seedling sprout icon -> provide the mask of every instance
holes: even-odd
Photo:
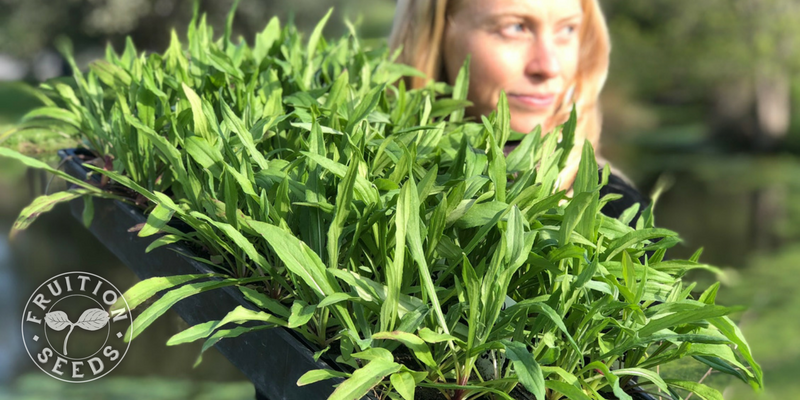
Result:
[[[65,329],[69,326],[69,331],[64,339],[63,354],[67,356],[67,345],[69,337],[73,330],[76,326],[88,331],[96,331],[101,329],[106,326],[110,318],[107,311],[97,308],[92,308],[83,312],[77,322],[72,323],[66,313],[62,311],[53,311],[46,314],[44,319],[48,327],[56,331],[61,331]]]
[[[96,380],[108,374],[120,363],[130,347],[131,329],[133,316],[123,295],[111,282],[100,276],[88,272],[74,271],[60,274],[42,283],[32,294],[23,311],[21,328],[24,345],[33,362],[45,373],[58,380],[69,383],[84,383]],[[63,346],[58,342],[63,339]]]

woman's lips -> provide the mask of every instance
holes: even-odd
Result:
[[[555,101],[555,94],[509,94],[508,97],[509,99],[533,109],[547,109],[551,107]]]

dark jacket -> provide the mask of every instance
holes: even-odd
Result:
[[[635,218],[633,218],[631,224],[633,225],[646,207],[650,204],[650,199],[639,192],[639,191],[620,176],[614,174],[613,169],[611,175],[610,173],[608,184],[604,186],[600,189],[600,198],[608,194],[619,194],[623,196],[622,198],[609,202],[602,208],[601,212],[605,215],[612,218],[618,218],[626,210],[638,202],[640,206]]]

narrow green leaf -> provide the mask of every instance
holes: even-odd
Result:
[[[238,279],[227,279],[220,281],[209,281],[197,283],[190,283],[167,293],[145,310],[134,320],[125,335],[126,341],[133,340],[151,324],[179,301],[196,294],[223,287],[236,285],[265,280],[261,277],[256,278]]]
[[[661,317],[656,319],[652,317],[649,323],[639,330],[639,337],[645,337],[664,329],[678,326],[689,323],[697,322],[705,320],[725,316],[735,311],[729,308],[711,305],[705,305],[691,310],[686,310]]]
[[[300,377],[297,382],[297,386],[303,386],[326,380],[337,378],[345,378],[350,376],[350,374],[338,371],[326,369],[322,369],[318,370],[312,370],[307,372]]]
[[[167,346],[172,346],[192,342],[207,337],[217,325],[219,321],[214,320],[192,326],[170,337],[167,342]]]
[[[249,221],[250,227],[260,234],[269,244],[290,271],[298,276],[322,299],[335,292],[326,275],[325,267],[320,258],[304,243],[289,233],[275,226],[257,221]]]
[[[187,275],[179,275],[164,277],[154,277],[139,282],[125,292],[120,300],[119,300],[110,308],[113,310],[119,309],[125,305],[125,301],[130,309],[134,309],[161,291],[169,289],[187,282],[203,278],[208,278],[218,276],[217,274],[191,274]]]
[[[0,156],[14,159],[29,167],[44,170],[82,188],[86,189],[90,192],[95,193],[101,193],[100,189],[88,183],[82,181],[62,171],[51,167],[45,163],[36,159],[21,154],[21,153],[5,147],[0,147]]]
[[[737,368],[732,366],[733,361],[724,359],[717,357],[696,355],[692,355],[694,359],[712,368],[716,371],[724,373],[735,377],[746,383],[751,383],[755,376],[745,367],[739,363],[737,363]],[[695,347],[694,343],[692,347]]]
[[[577,105],[573,104],[569,119],[563,126],[561,133],[561,139],[557,147],[562,150],[561,156],[558,164],[560,169],[564,168],[575,144],[575,134],[577,127]]]
[[[460,340],[451,335],[438,333],[433,331],[426,327],[424,327],[418,332],[418,336],[423,340],[428,343],[438,343],[450,341],[456,341]]]
[[[636,271],[630,256],[627,252],[623,252],[622,264],[623,268],[623,278],[626,288],[632,293],[636,293],[639,285],[637,283]],[[633,303],[638,303],[638,301],[634,300]]]
[[[699,301],[706,304],[714,304],[716,297],[718,291],[720,287],[720,282],[717,282],[712,285],[700,296]]]
[[[400,370],[401,366],[400,364],[379,359],[376,359],[371,361],[363,367],[356,370],[351,377],[338,386],[327,400],[348,400],[359,399],[368,393],[368,391],[380,383],[386,376],[394,373]]]
[[[714,318],[710,318],[709,322],[717,328],[723,335],[736,345],[737,350],[744,356],[744,358],[750,366],[756,378],[755,384],[752,384],[754,388],[759,388],[763,387],[763,374],[761,366],[756,362],[752,355],[752,351],[744,336],[738,326],[731,321],[729,317],[718,317]]]
[[[580,353],[579,347],[573,338],[560,315],[549,305],[543,302],[528,299],[517,303],[506,309],[506,313],[510,315],[516,315],[520,313],[527,313],[533,311],[547,318],[555,324],[558,329],[562,331],[568,341],[576,352]]]
[[[461,100],[444,98],[436,101],[431,105],[430,117],[435,118],[443,117],[461,111],[463,112],[466,108],[472,105],[473,103],[467,100]]]
[[[310,88],[313,75],[315,69],[314,57],[318,47],[318,45],[322,39],[322,32],[334,9],[331,8],[315,27],[310,36],[306,52],[306,67],[304,75],[304,82],[305,88]]]
[[[595,361],[585,366],[582,370],[582,372],[594,370],[598,370],[604,375],[606,379],[609,383],[615,396],[620,400],[633,400],[630,395],[624,392],[620,386],[619,378],[603,363],[599,361]]]
[[[592,193],[583,192],[577,194],[568,204],[564,212],[564,219],[559,232],[559,244],[566,245],[572,242],[572,234],[580,221],[591,202],[593,195]]]
[[[184,83],[182,83],[183,92],[190,103],[194,122],[194,130],[196,134],[204,138],[214,145],[215,142],[212,136],[208,121],[203,111],[202,101],[195,91],[190,87]]]
[[[195,368],[201,363],[203,354],[221,340],[225,338],[234,338],[247,333],[268,329],[272,329],[274,325],[257,325],[255,326],[238,326],[232,329],[220,329],[218,330],[206,340],[202,347],[197,359],[193,366]]]
[[[345,293],[335,293],[327,297],[321,301],[317,304],[317,308],[324,308],[340,302],[352,301],[356,301],[361,298],[352,296]]]
[[[98,168],[90,164],[83,164],[84,167],[100,175],[106,176],[118,183],[128,188],[133,190],[147,199],[157,204],[159,203],[159,200],[155,194],[146,189],[124,175],[111,171]],[[175,206],[170,209],[178,208]],[[172,203],[171,199],[169,203]],[[1,147],[0,151],[2,151]]]
[[[581,389],[577,387],[564,382],[559,381],[555,380],[548,380],[544,382],[547,388],[566,396],[571,400],[592,400],[592,398],[586,395]]]
[[[415,380],[412,374],[408,372],[398,372],[400,373],[395,373],[390,376],[390,381],[395,390],[401,395],[404,400],[414,400],[414,396],[415,392],[416,384]]]
[[[233,4],[227,14],[225,29],[223,39],[223,45],[226,49],[229,45],[231,40],[234,19],[240,0],[234,0]]]
[[[246,322],[255,321],[267,322],[273,326],[278,326],[287,327],[287,322],[267,313],[259,311],[255,311],[240,305],[226,315],[222,320],[216,321],[210,321],[214,324],[208,322],[194,326],[185,331],[173,336],[168,342],[168,345],[174,345],[209,337],[218,329],[230,323],[241,324]],[[231,337],[227,333],[219,332],[212,337],[220,339],[226,337]],[[208,348],[209,340],[203,346],[203,351]]]
[[[145,253],[149,253],[154,250],[161,247],[171,244],[176,243],[184,239],[180,236],[176,235],[163,235],[155,240],[146,248]]]
[[[438,320],[440,327],[446,334],[450,333],[442,311],[439,298],[434,285],[422,245],[422,234],[420,230],[420,219],[419,215],[420,201],[416,194],[418,193],[414,179],[413,174],[410,174],[409,178],[404,186],[408,187],[408,195],[403,198],[403,202],[398,204],[398,208],[402,207],[406,210],[404,218],[406,221],[406,242],[413,260],[417,266],[421,284],[425,298],[431,302],[433,311]]]
[[[715,389],[705,385],[696,382],[690,381],[674,380],[670,379],[665,382],[671,386],[675,386],[687,390],[705,400],[725,400],[720,392]]]
[[[278,40],[281,33],[279,17],[273,17],[262,32],[256,36],[255,45],[253,49],[253,57],[259,64],[267,55],[275,42]]]
[[[372,88],[361,101],[351,116],[345,129],[345,133],[352,134],[355,126],[364,120],[377,105],[385,88],[385,84]]]
[[[372,339],[382,339],[399,341],[413,351],[418,360],[419,360],[426,365],[434,369],[438,369],[438,365],[433,358],[430,349],[425,342],[419,337],[410,333],[399,331],[393,331],[391,332],[380,332],[372,335]]]
[[[496,110],[496,119],[494,125],[494,134],[496,138],[495,144],[499,147],[504,146],[510,135],[510,123],[511,119],[509,106],[506,91],[501,91]]]
[[[625,368],[621,369],[614,370],[614,374],[621,376],[635,376],[646,379],[651,382],[662,391],[669,392],[668,386],[661,376],[654,371],[649,370],[641,368]],[[641,381],[638,383],[643,384]]]
[[[186,172],[180,151],[163,137],[149,127],[145,125],[134,116],[132,115],[125,115],[126,121],[135,128],[139,130],[142,134],[146,135],[151,142],[164,155],[165,159],[175,171],[181,179],[189,179],[185,177]]]
[[[333,220],[328,228],[327,237],[327,248],[329,268],[336,268],[339,264],[339,250],[341,246],[341,235],[350,212],[354,196],[354,190],[360,162],[358,158],[355,157],[350,159],[350,165],[345,176],[339,183],[337,188],[336,203]]]
[[[220,230],[238,246],[254,262],[265,271],[271,271],[272,267],[266,259],[242,233],[231,225],[223,222],[219,222],[212,219],[204,214],[195,211],[191,211],[189,215],[199,220],[203,220],[207,222]]]
[[[49,106],[51,107],[40,107],[28,112],[21,118],[21,122],[26,122],[35,119],[50,119],[64,122],[77,128],[81,127],[81,117],[70,111],[60,108]]]
[[[500,341],[506,347],[506,355],[514,367],[514,370],[521,384],[539,400],[545,400],[546,387],[542,371],[539,365],[536,361],[533,355],[524,344],[507,340]]]
[[[289,328],[294,328],[302,326],[308,323],[314,315],[316,309],[316,305],[309,305],[302,301],[296,300],[293,304],[291,308],[291,315],[289,316],[288,325]]]
[[[204,169],[209,171],[216,179],[221,180],[225,163],[221,152],[213,147],[204,137],[197,136],[186,137],[184,141],[186,151],[192,158],[196,162]]]
[[[633,231],[623,236],[612,241],[607,247],[608,255],[604,257],[606,261],[608,261],[621,252],[632,247],[636,244],[648,240],[667,237],[676,236],[678,235],[674,232],[666,229],[652,228]]]
[[[262,154],[256,148],[252,134],[246,127],[244,123],[233,111],[226,102],[221,102],[221,106],[225,120],[233,129],[233,130],[238,136],[247,150],[250,156],[261,169],[264,170],[268,168],[268,163]]]
[[[175,211],[169,209],[159,203],[151,212],[148,216],[147,221],[143,228],[139,231],[138,236],[141,237],[147,237],[158,233],[169,223]]]
[[[386,269],[386,278],[387,294],[385,302],[382,305],[380,319],[380,326],[382,330],[393,330],[398,313],[398,306],[404,273],[406,246],[406,230],[408,226],[412,211],[410,198],[418,196],[415,188],[412,188],[411,183],[405,183],[401,189],[397,204],[397,209],[395,217],[395,244],[393,262]]]
[[[603,359],[624,354],[631,349],[662,341],[697,343],[714,344],[728,344],[732,342],[727,339],[718,336],[691,334],[673,334],[665,333],[663,334],[656,334],[643,338],[630,340],[599,356],[599,358]]]
[[[357,353],[352,353],[352,357],[363,360],[367,360],[370,361],[375,360],[379,360],[388,362],[392,362],[394,359],[394,357],[390,351],[384,348],[377,347],[373,347]]]
[[[13,225],[11,236],[15,236],[17,232],[28,228],[40,215],[53,209],[56,205],[89,195],[91,192],[81,189],[59,192],[49,195],[37,197],[31,204],[23,209]]]
[[[347,71],[343,71],[335,80],[328,94],[325,104],[325,108],[331,108],[344,104],[347,99],[349,92],[349,74]]]
[[[458,73],[453,89],[453,94],[452,96],[453,100],[465,100],[467,99],[470,74],[470,62],[471,56],[468,55]],[[452,122],[461,122],[464,116],[465,110],[463,107],[451,112],[449,120]]]
[[[259,292],[254,289],[243,286],[238,287],[246,299],[260,308],[267,310],[275,315],[285,319],[288,319],[290,315],[290,310],[284,305],[277,300],[269,297],[264,294]]]
[[[338,278],[341,279],[355,289],[358,296],[366,302],[377,304],[379,305],[385,301],[388,291],[387,287],[378,283],[355,272],[336,269],[327,271]],[[410,313],[424,307],[422,301],[417,297],[401,294],[399,300],[399,316],[402,318],[406,313]]]
[[[534,169],[536,165],[535,153],[538,145],[541,139],[541,126],[537,126],[534,130],[527,134],[525,136],[522,140],[507,157],[507,168],[509,173],[512,173],[528,171]]]

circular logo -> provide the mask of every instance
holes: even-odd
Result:
[[[119,364],[130,346],[129,328],[132,323],[132,315],[129,307],[121,292],[107,280],[97,275],[84,272],[68,272],[54,277],[40,285],[28,300],[22,316],[22,335],[25,347],[32,360],[43,371],[52,377],[65,382],[74,383],[90,382],[106,375]],[[124,340],[127,333],[128,341]]]

